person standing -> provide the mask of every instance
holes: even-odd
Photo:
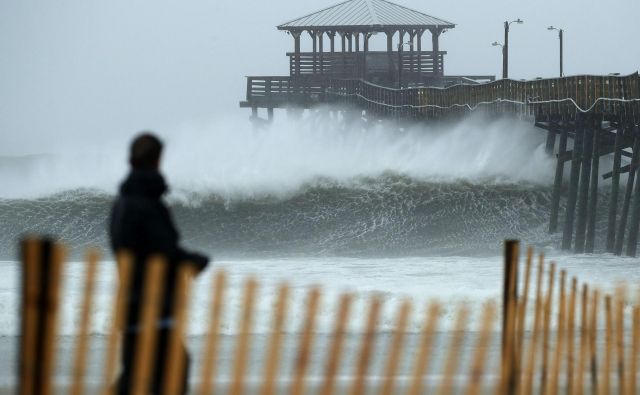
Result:
[[[142,133],[131,142],[129,161],[131,169],[121,186],[112,208],[110,218],[109,233],[113,254],[123,250],[129,251],[134,257],[131,285],[126,306],[127,314],[123,330],[122,371],[117,383],[117,393],[121,395],[130,394],[132,390],[134,356],[140,330],[139,319],[143,295],[143,284],[149,256],[158,254],[165,257],[168,265],[163,286],[160,315],[156,325],[158,332],[155,350],[156,357],[151,368],[152,375],[148,393],[159,395],[163,393],[162,387],[170,335],[174,327],[173,304],[178,266],[184,263],[194,265],[197,272],[202,271],[208,264],[209,260],[206,256],[186,250],[180,246],[180,236],[168,208],[161,198],[169,190],[159,170],[163,144],[157,137],[150,133]],[[183,345],[184,367],[182,374],[182,394],[186,394],[188,390],[189,354]]]

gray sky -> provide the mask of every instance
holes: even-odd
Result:
[[[0,52],[2,56],[0,79],[0,155],[15,155],[46,151],[47,144],[63,139],[92,137],[92,141],[108,140],[111,136],[128,134],[144,128],[172,130],[186,123],[207,122],[223,114],[249,115],[237,108],[245,90],[244,75],[287,75],[288,64],[285,52],[293,48],[292,38],[275,29],[276,25],[339,2],[335,0],[302,1],[288,0],[253,1],[205,0],[168,1],[162,0],[56,0],[2,0],[0,4]],[[614,72],[629,74],[640,69],[640,0],[549,0],[527,1],[506,0],[429,2],[416,0],[396,0],[401,4],[455,23],[457,27],[441,36],[441,49],[448,51],[444,68],[447,74],[482,74],[501,75],[501,53],[490,43],[503,40],[503,21],[522,17],[524,25],[512,25],[510,37],[510,76],[514,78],[554,77],[558,71],[558,33],[546,31],[549,24],[565,28],[565,74],[603,74]],[[427,32],[425,41],[431,43]]]

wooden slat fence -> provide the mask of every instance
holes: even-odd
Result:
[[[505,245],[504,297],[500,320],[496,301],[487,301],[479,313],[463,305],[454,309],[454,322],[442,361],[436,361],[434,349],[444,304],[431,300],[424,311],[409,300],[402,302],[392,317],[394,328],[385,345],[378,341],[378,323],[383,319],[383,296],[372,295],[366,316],[351,315],[353,294],[339,296],[334,328],[327,348],[313,349],[322,288],[314,287],[307,292],[292,376],[285,382],[291,395],[302,395],[319,391],[321,395],[378,393],[382,395],[398,394],[541,394],[607,394],[638,395],[640,342],[640,298],[630,297],[633,288],[620,288],[609,294],[568,274],[554,263],[547,263],[541,253],[535,263],[533,251],[530,247],[521,260],[518,242],[509,241]],[[54,388],[58,318],[62,301],[60,285],[64,263],[64,248],[60,244],[28,238],[23,244],[22,323],[17,393],[21,395],[51,394]],[[149,361],[154,359],[153,342],[165,264],[162,257],[153,257],[150,261],[140,322],[144,340],[138,343],[133,393],[146,395],[150,377]],[[221,270],[213,273],[209,328],[202,354],[202,368],[195,390],[200,395],[212,395],[220,378],[216,363],[220,348],[221,313],[230,304],[225,292],[228,277]],[[235,395],[248,393],[246,377],[253,325],[256,319],[257,280],[250,278],[246,281],[239,312],[228,394]],[[107,345],[100,393],[105,395],[112,393],[117,354],[116,349],[118,329],[122,325],[133,259],[125,251],[117,256],[119,275],[112,302],[113,328],[103,340]],[[259,387],[260,395],[274,395],[281,361],[284,321],[297,319],[289,315],[290,286],[282,285],[278,290],[272,313],[273,328],[264,354],[264,377]],[[177,394],[181,361],[178,344],[185,335],[193,273],[184,264],[176,279],[179,299],[175,305],[176,323],[170,341],[169,374],[165,377],[164,394]],[[82,321],[76,341],[73,379],[69,393],[81,395],[85,388],[83,364],[92,347],[87,340],[99,256],[91,251],[87,259],[86,281],[81,306]],[[341,392],[336,384],[337,374],[344,359],[345,327],[350,320],[363,320],[365,324],[349,385]],[[407,323],[414,314],[424,315],[420,339],[413,350],[405,348]],[[310,361],[324,360],[325,372],[318,386],[308,384],[307,373]],[[494,333],[500,333],[502,340],[498,363],[491,363],[488,354]],[[376,356],[386,358],[379,381],[371,383],[371,361]],[[399,362],[408,352],[413,355],[409,374],[399,372]],[[436,363],[442,365],[442,373],[430,382],[424,381]],[[478,315],[477,324],[469,328],[471,315]],[[461,371],[462,359],[468,360],[466,371]]]

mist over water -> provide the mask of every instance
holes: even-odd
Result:
[[[475,184],[510,184],[524,182],[547,185],[552,181],[553,160],[546,157],[542,145],[544,134],[527,123],[511,119],[489,121],[476,116],[458,123],[433,126],[421,124],[400,126],[390,121],[363,127],[362,122],[342,122],[326,108],[309,113],[298,120],[288,120],[283,112],[277,112],[274,124],[267,130],[254,130],[246,119],[224,118],[205,124],[184,126],[174,131],[157,131],[167,143],[162,168],[172,188],[172,198],[183,199],[213,195],[232,200],[269,196],[274,197],[290,196],[322,180],[343,184],[352,183],[363,177],[374,178],[386,174],[396,174],[420,181],[449,183],[463,180]],[[50,151],[28,156],[18,156],[24,152],[30,152],[28,146],[15,147],[16,156],[0,158],[0,179],[4,186],[0,192],[0,199],[27,199],[40,198],[78,189],[92,189],[113,195],[126,172],[127,146],[134,133],[129,136],[112,136],[107,144],[102,136],[86,136],[64,144],[54,144]]]

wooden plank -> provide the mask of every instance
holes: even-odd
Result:
[[[248,278],[245,284],[245,290],[243,300],[243,306],[241,318],[239,324],[238,333],[239,333],[236,345],[233,373],[229,395],[242,395],[244,391],[245,377],[244,378],[247,361],[249,356],[249,349],[251,338],[251,330],[253,322],[255,298],[257,287],[257,282],[252,278]]]
[[[181,388],[186,362],[183,347],[183,339],[186,332],[187,324],[187,317],[191,292],[192,279],[196,274],[195,266],[189,262],[183,262],[177,270],[173,314],[175,323],[175,327],[170,332],[168,343],[168,350],[167,359],[165,362],[164,395],[174,395],[183,393],[186,388]]]
[[[98,251],[94,249],[90,249],[87,254],[86,261],[85,286],[82,298],[80,325],[79,332],[76,344],[73,367],[73,376],[70,393],[72,395],[81,395],[83,392],[84,376],[86,365],[86,356],[89,340],[89,331],[91,323],[91,309],[93,302],[97,264],[100,256]]]
[[[290,288],[287,284],[282,284],[278,290],[278,296],[274,308],[272,331],[268,345],[264,368],[264,378],[260,395],[274,395],[275,391],[275,381],[280,362],[280,354],[283,336],[283,329],[288,306],[288,299]]]
[[[431,351],[433,343],[441,309],[440,305],[436,303],[431,303],[427,309],[423,326],[422,325],[420,344],[413,367],[410,385],[406,395],[418,395],[422,393],[423,378],[428,370],[431,355]]]
[[[454,376],[458,369],[460,349],[464,338],[467,321],[469,313],[469,309],[465,306],[461,306],[458,310],[455,321],[450,343],[448,347],[448,351],[444,367],[443,374],[437,394],[440,395],[448,395],[453,393]]]
[[[101,393],[103,395],[107,395],[111,394],[111,386],[117,363],[118,337],[119,331],[123,330],[127,307],[127,301],[129,296],[131,280],[132,280],[133,258],[129,251],[118,251],[116,258],[118,279],[115,290],[114,295],[116,295],[113,305],[111,325],[107,339],[106,353],[103,374],[103,379]]]
[[[542,360],[540,385],[543,390],[547,384],[549,356],[550,328],[551,312],[553,303],[553,295],[556,264],[552,261],[549,266],[549,275],[547,293],[544,304],[542,350],[542,354],[541,356]]]
[[[521,390],[524,395],[531,395],[533,388],[533,377],[535,374],[535,370],[538,346],[538,340],[540,336],[540,331],[542,327],[542,315],[545,303],[542,297],[542,281],[544,277],[544,255],[541,253],[539,257],[538,266],[538,271],[536,283],[535,311],[533,319],[533,332],[526,355],[528,356],[527,363],[525,370],[525,379],[524,383],[521,387]]]
[[[465,393],[468,395],[480,395],[482,387],[482,383],[484,376],[484,369],[486,361],[486,357],[491,339],[491,335],[496,311],[496,307],[494,303],[488,303],[484,305],[479,332],[474,349],[469,376],[469,381]]]
[[[368,368],[375,337],[375,332],[381,305],[381,301],[378,296],[374,296],[371,301],[365,330],[363,334],[363,337],[359,355],[356,362],[355,380],[349,392],[352,395],[359,395],[364,394],[365,384],[365,378]]]
[[[213,277],[212,292],[210,311],[210,325],[207,332],[207,336],[206,345],[203,349],[201,380],[200,386],[198,392],[199,395],[213,395],[212,379],[216,378],[216,365],[215,363],[218,352],[219,333],[220,329],[224,297],[226,285],[226,277],[225,273],[221,271],[217,271]]]
[[[314,288],[309,291],[307,302],[307,309],[305,317],[304,325],[298,349],[294,371],[294,375],[290,393],[293,395],[303,395],[305,392],[305,375],[309,363],[314,336],[315,321],[319,304],[320,292],[318,288]]]
[[[381,391],[380,390],[380,395],[392,395],[394,392],[394,387],[397,369],[400,358],[400,354],[403,349],[403,345],[409,314],[411,309],[411,305],[409,301],[404,301],[401,305],[397,316],[394,334],[387,353],[388,357]]]
[[[156,255],[149,258],[146,269],[144,284],[143,301],[141,305],[140,320],[140,330],[135,349],[131,392],[135,394],[140,394],[148,392],[151,379],[152,369],[155,359],[155,346],[157,335],[156,326],[160,312],[162,300],[163,287],[167,264],[164,258]]]
[[[581,317],[580,344],[578,369],[577,374],[577,383],[575,393],[578,394],[582,394],[584,390],[584,376],[586,364],[588,357],[589,335],[589,330],[588,326],[589,322],[587,315],[588,315],[588,300],[589,290],[588,285],[584,284],[582,290]]]
[[[337,316],[332,338],[333,340],[330,347],[327,361],[325,371],[324,381],[323,381],[320,392],[321,395],[334,395],[335,379],[340,363],[342,352],[342,347],[344,340],[346,330],[346,326],[349,315],[350,307],[354,296],[349,294],[343,294],[340,299]],[[262,394],[265,395],[272,395],[270,394]]]
[[[553,362],[550,381],[546,393],[550,395],[556,395],[558,392],[558,388],[559,376],[562,370],[563,354],[565,339],[565,321],[566,297],[565,293],[566,273],[565,269],[560,271],[560,282],[559,286],[560,294],[557,324],[557,330],[555,354],[555,358]]]

